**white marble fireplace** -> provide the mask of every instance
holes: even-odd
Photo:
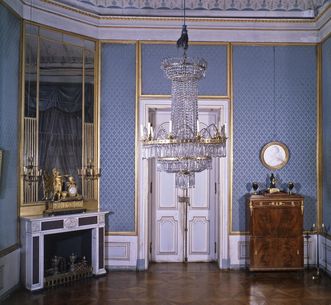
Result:
[[[105,223],[105,215],[109,212],[86,212],[86,213],[52,216],[42,216],[44,215],[21,217],[21,236],[22,246],[21,273],[22,281],[26,288],[33,291],[44,288],[44,254],[45,236],[51,234],[59,234],[76,231],[87,230],[91,230],[91,264],[94,275],[106,274],[105,265],[104,245]]]

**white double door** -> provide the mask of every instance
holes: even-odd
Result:
[[[156,171],[154,166],[152,166],[153,189],[151,203],[151,255],[152,261],[159,262],[183,262],[186,258],[188,262],[206,261],[213,261],[217,259],[216,244],[217,211],[216,207],[217,197],[217,161],[213,161],[213,169],[204,171],[196,174],[195,180],[195,188],[190,189],[188,193],[190,200],[186,210],[184,202],[180,202],[179,197],[185,196],[184,191],[180,189],[175,189],[175,174],[170,174]],[[217,112],[207,111],[199,113],[199,121],[208,125],[212,123],[217,123],[218,117]],[[154,118],[156,126],[162,122],[169,121],[170,117],[169,111],[160,111],[154,113]],[[187,226],[187,232],[184,231]]]

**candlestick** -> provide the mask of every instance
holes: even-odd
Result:
[[[152,123],[148,122],[147,130],[148,136],[149,138],[151,131],[151,124]]]

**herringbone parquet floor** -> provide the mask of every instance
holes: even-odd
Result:
[[[297,305],[301,304],[308,305],[331,305],[331,278],[324,274],[318,281],[312,280],[312,271],[299,272],[263,273],[251,273],[243,271],[220,271],[216,265],[207,263],[169,264],[153,264],[147,272],[134,272],[130,271],[110,272],[105,276],[95,279],[88,279],[65,286],[32,293],[23,289],[18,290],[6,299],[2,304],[11,305],[128,305],[134,304],[179,305],[185,304],[204,305],[222,304],[233,305]]]

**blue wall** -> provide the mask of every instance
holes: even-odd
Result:
[[[234,90],[233,111],[234,138],[233,149],[233,188],[232,227],[233,231],[248,231],[247,206],[244,195],[250,191],[250,182],[258,181],[262,189],[268,185],[268,176],[272,173],[261,164],[259,157],[262,146],[271,141],[281,141],[289,147],[290,157],[289,162],[283,169],[274,171],[280,187],[284,188],[288,181],[293,181],[295,185],[294,191],[305,196],[304,229],[310,229],[315,222],[316,210],[316,51],[314,46],[233,46],[233,86]]]
[[[101,209],[113,212],[108,219],[109,220],[107,230],[121,232],[134,231],[135,227],[135,103],[136,91],[135,62],[136,46],[133,44],[102,44],[101,87],[101,123],[100,127],[101,133],[100,137],[101,143],[101,160],[102,176],[100,190],[100,205]]]
[[[174,43],[162,45],[158,44],[142,44],[142,94],[149,95],[149,94],[160,95],[167,95],[171,94],[171,83],[165,76],[163,72],[160,68],[161,61],[167,57],[181,57],[183,53],[182,49],[177,49]],[[206,77],[199,82],[199,95],[208,95],[227,96],[227,47],[224,45],[195,45],[190,45],[187,53],[189,57],[202,57],[207,61],[208,65],[206,73]]]
[[[234,127],[234,141],[232,231],[247,231],[247,204],[244,197],[250,190],[250,182],[258,180],[262,188],[266,186],[270,172],[260,163],[259,156],[262,146],[271,141],[280,141],[286,144],[290,152],[289,162],[284,168],[274,172],[282,189],[288,181],[295,181],[295,192],[305,195],[305,229],[310,229],[315,220],[316,212],[316,53],[315,46],[251,46],[235,45],[233,49]],[[102,51],[101,116],[101,158],[103,173],[101,181],[101,208],[110,210],[115,213],[110,217],[111,231],[134,231],[134,157],[135,87],[135,46],[128,44],[103,44]],[[160,61],[167,56],[180,56],[181,54],[172,43],[161,45],[142,43],[142,94],[161,95],[170,94],[170,82],[164,76],[160,68]],[[227,48],[223,45],[192,45],[189,51],[189,56],[201,56],[209,62],[206,77],[199,86],[199,95],[227,95],[226,68]],[[126,141],[122,143],[115,140],[125,137]]]
[[[323,114],[322,118],[323,126],[323,154],[323,178],[322,182],[323,190],[323,200],[322,198],[323,206],[323,222],[329,231],[331,228],[331,37],[323,43],[322,48],[322,104]]]
[[[20,20],[15,17],[9,10],[0,4],[0,149],[4,151],[3,156],[2,173],[0,177],[0,251],[15,244],[17,242],[17,192],[18,174],[17,170],[18,166],[18,113],[19,91],[19,67],[20,45]]]

